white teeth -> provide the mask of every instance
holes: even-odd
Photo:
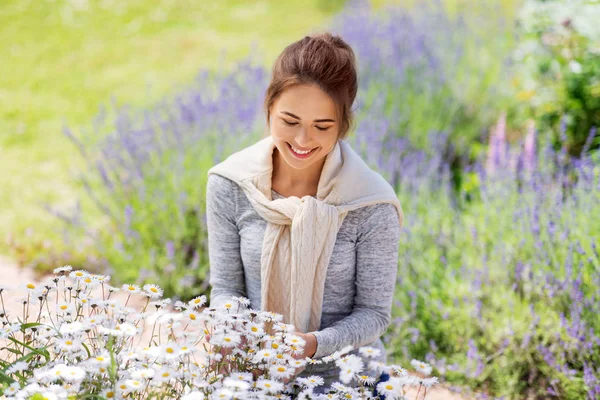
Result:
[[[304,151],[297,149],[291,145],[290,146],[294,152],[302,155],[310,153],[313,150]]]

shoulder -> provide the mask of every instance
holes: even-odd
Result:
[[[401,211],[399,219],[399,211],[394,203],[382,202],[362,207],[353,211],[353,219],[356,224],[356,230],[358,238],[365,236],[369,236],[373,234],[383,236],[392,236],[396,239],[399,238],[402,226],[400,221],[404,218]]]
[[[207,192],[209,192],[216,196],[232,196],[238,191],[239,187],[237,183],[232,180],[217,174],[213,173],[208,176],[207,183]]]

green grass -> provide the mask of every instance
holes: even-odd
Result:
[[[69,208],[80,191],[70,173],[84,165],[71,144],[62,133],[63,121],[71,127],[88,127],[101,105],[108,105],[113,95],[117,104],[147,105],[192,80],[200,68],[227,69],[236,61],[247,56],[254,50],[267,67],[285,46],[314,30],[327,26],[327,21],[341,6],[341,2],[311,1],[225,1],[166,0],[149,2],[144,0],[115,1],[5,0],[0,4],[0,55],[0,172],[0,254],[8,251],[4,238],[11,236],[21,237],[28,227],[34,229],[28,240],[39,240],[54,236],[57,220],[39,206],[43,201]]]

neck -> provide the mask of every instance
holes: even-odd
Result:
[[[297,196],[310,195],[316,195],[321,172],[325,162],[325,158],[306,169],[300,170],[295,169],[289,166],[281,155],[276,147],[273,152],[273,157],[272,188],[283,195],[283,192],[292,193]]]

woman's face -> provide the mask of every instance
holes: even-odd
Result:
[[[270,117],[270,132],[276,146],[285,162],[293,168],[301,170],[307,168],[324,159],[337,143],[339,122],[335,120],[335,104],[328,94],[315,85],[302,84],[287,88],[272,105]]]

